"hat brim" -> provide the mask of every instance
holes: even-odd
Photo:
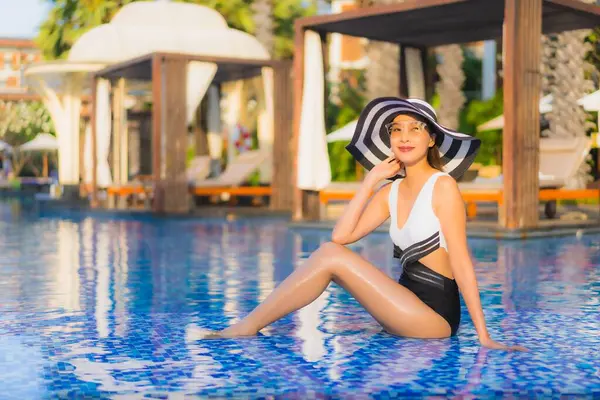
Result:
[[[457,179],[468,169],[473,162],[479,149],[481,142],[478,138],[450,129],[438,123],[433,110],[424,101],[412,102],[408,100],[392,97],[383,97],[372,100],[361,112],[352,140],[346,148],[362,166],[369,170],[392,154],[389,138],[385,125],[391,122],[400,114],[417,114],[425,119],[435,135],[435,143],[439,150],[441,162],[445,172]]]

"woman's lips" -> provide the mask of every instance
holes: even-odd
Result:
[[[400,150],[398,151],[404,152],[408,152],[415,148],[413,147],[406,146],[402,146],[398,148]]]

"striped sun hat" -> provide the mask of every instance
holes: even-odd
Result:
[[[372,100],[362,111],[351,142],[346,148],[356,159],[362,165],[369,170],[392,154],[389,135],[385,127],[389,123],[400,114],[415,114],[424,118],[428,123],[430,131],[436,135],[435,144],[439,150],[444,171],[457,180],[469,167],[473,162],[481,143],[478,138],[446,128],[438,123],[436,113],[432,106],[423,100],[415,99],[402,99],[394,97],[382,97]]]

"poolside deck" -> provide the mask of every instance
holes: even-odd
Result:
[[[512,230],[499,227],[496,207],[483,205],[480,209],[477,219],[467,222],[467,235],[474,238],[519,239],[560,236],[568,236],[595,233],[600,233],[600,214],[598,205],[560,206],[555,219],[540,218],[539,227],[535,229],[524,229]],[[266,207],[254,207],[222,205],[196,206],[191,212],[183,214],[163,214],[167,218],[224,218],[228,219],[247,218],[280,218],[291,219],[290,213],[285,211],[274,211]],[[39,211],[55,211],[59,210],[80,211],[114,215],[136,215],[145,214],[152,215],[151,210],[135,209],[113,209],[101,208],[90,210],[88,203],[84,201],[78,202],[49,199],[38,199],[36,203]],[[288,226],[293,229],[315,229],[328,231],[332,230],[343,209],[343,204],[337,204],[328,208],[327,218],[321,221],[289,221]],[[388,221],[374,231],[379,232],[387,232],[389,225]],[[540,215],[543,215],[543,206],[540,206]],[[586,218],[581,220],[577,217]]]
[[[555,219],[540,218],[539,227],[535,229],[506,229],[499,226],[497,222],[498,218],[496,206],[480,206],[480,211],[476,220],[467,221],[467,237],[506,239],[520,239],[542,237],[565,236],[578,235],[592,233],[600,233],[600,214],[598,205],[559,206],[557,211],[557,215]],[[329,230],[333,228],[343,208],[342,203],[328,208],[327,219],[318,222],[313,221],[291,222],[289,227],[300,229],[304,228]],[[375,230],[379,232],[387,232],[389,225],[389,221]],[[543,206],[540,206],[540,215],[543,215]],[[574,219],[582,216],[586,219]]]

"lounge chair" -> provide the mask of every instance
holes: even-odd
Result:
[[[211,160],[210,156],[198,156],[193,158],[189,166],[186,170],[186,176],[188,183],[192,184],[194,182],[206,179],[210,173]]]
[[[590,189],[567,189],[570,180],[580,168],[591,148],[591,139],[587,137],[575,137],[571,138],[540,138],[540,147],[539,184],[540,190],[539,199],[546,202],[545,211],[547,217],[552,218],[556,215],[556,201],[560,199],[575,199],[594,198],[598,197],[598,190]],[[469,217],[475,217],[477,213],[476,202],[495,202],[499,204],[503,201],[503,182],[502,175],[495,178],[477,178],[471,182],[459,182],[459,187],[466,202]]]
[[[118,205],[118,208],[124,208],[126,199],[130,196],[134,196],[143,201],[146,208],[150,208],[150,203],[153,193],[153,176],[139,175],[132,181],[122,185],[112,185],[107,188],[108,204],[110,209]],[[193,181],[205,179],[210,173],[210,156],[196,156],[190,163],[185,172],[187,181],[191,184]]]
[[[252,150],[241,154],[229,163],[223,173],[214,178],[192,181],[190,190],[192,195],[197,196],[211,196],[218,195],[241,196],[270,196],[272,192],[272,188],[263,186],[256,187],[252,186],[243,186],[253,172],[255,172],[268,158],[268,153],[260,150]]]

